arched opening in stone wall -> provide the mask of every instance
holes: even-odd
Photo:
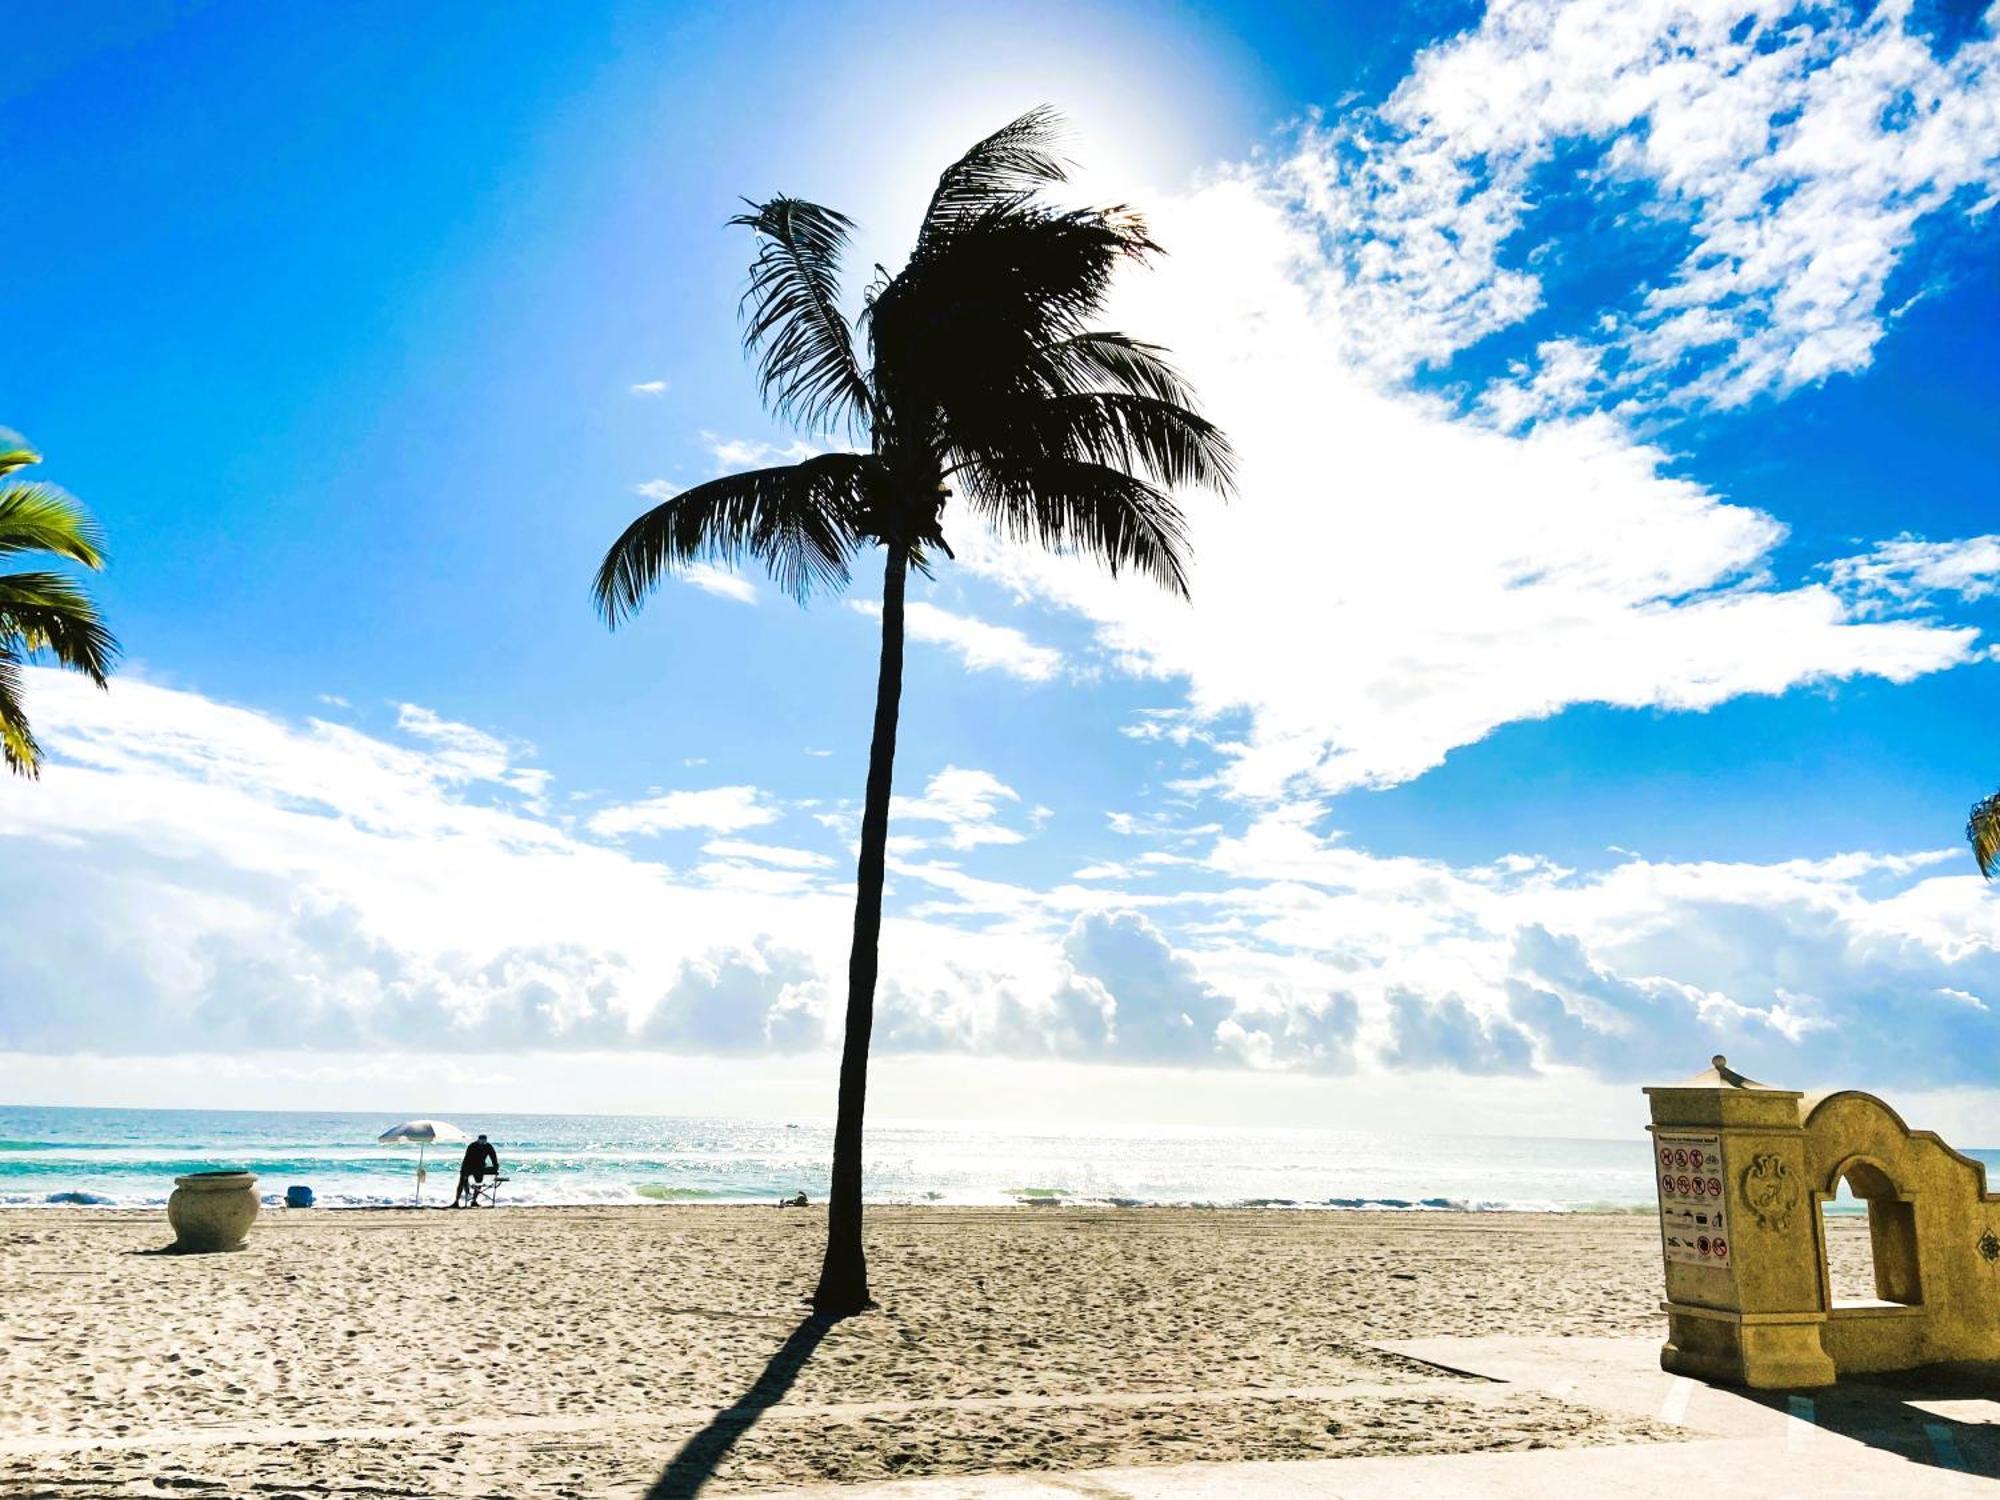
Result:
[[[1901,1197],[1885,1172],[1873,1163],[1858,1160],[1842,1169],[1835,1186],[1842,1191],[1821,1203],[1823,1241],[1827,1255],[1828,1284],[1834,1307],[1870,1303],[1916,1304],[1922,1302],[1916,1246],[1914,1205]]]

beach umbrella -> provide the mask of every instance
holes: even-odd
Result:
[[[377,1139],[381,1144],[415,1144],[419,1146],[416,1199],[420,1205],[423,1182],[427,1175],[424,1160],[428,1145],[435,1143],[462,1143],[469,1139],[467,1134],[456,1126],[442,1121],[427,1119],[405,1121],[384,1132]]]

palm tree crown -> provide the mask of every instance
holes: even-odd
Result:
[[[32,777],[38,774],[43,752],[31,732],[23,702],[23,666],[40,657],[84,674],[103,688],[119,651],[86,592],[64,572],[38,569],[0,573],[0,756],[11,771]],[[18,471],[41,460],[32,450],[0,444],[0,566],[27,554],[47,554],[95,570],[103,566],[101,539],[94,523],[78,502],[54,485],[12,479]]]
[[[1157,253],[1141,219],[1124,208],[1057,210],[1036,197],[1066,174],[1052,147],[1056,117],[1037,109],[977,144],[940,177],[907,262],[893,277],[881,272],[862,298],[865,363],[839,301],[840,258],[852,225],[841,213],[796,198],[776,197],[733,219],[759,241],[741,312],[767,406],[813,435],[837,431],[863,447],[714,479],[673,497],[636,519],[610,548],[594,580],[595,603],[613,627],[637,609],[666,573],[699,560],[756,558],[795,597],[847,584],[855,557],[878,544],[886,554],[876,709],[859,842],[855,916],[830,1187],[827,1249],[813,1305],[835,1317],[870,1305],[861,1231],[863,1122],[901,686],[906,572],[952,554],[942,526],[952,496],[1000,535],[1102,559],[1114,573],[1133,567],[1186,594],[1184,520],[1169,490],[1195,484],[1227,494],[1232,485],[1230,448],[1156,346],[1091,327],[1119,267]]]
[[[813,435],[834,431],[866,442],[866,452],[827,452],[799,463],[732,474],[691,488],[638,517],[611,548],[595,580],[596,603],[614,626],[638,608],[666,572],[699,560],[756,558],[795,597],[846,584],[856,554],[875,543],[907,549],[910,563],[927,570],[934,552],[950,553],[941,530],[945,502],[954,493],[1000,534],[1099,557],[1114,571],[1136,567],[1178,592],[1186,592],[1183,515],[1166,490],[1190,484],[1229,490],[1231,450],[1217,429],[1193,410],[1189,388],[1154,345],[1090,327],[1120,263],[1141,261],[1158,250],[1138,216],[1122,208],[1061,211],[1036,201],[1036,190],[1066,178],[1051,145],[1058,120],[1036,109],[979,143],[940,177],[907,265],[867,288],[860,320],[870,356],[864,365],[838,300],[840,260],[852,223],[838,212],[797,198],[776,197],[733,219],[760,240],[742,313],[766,404]]]

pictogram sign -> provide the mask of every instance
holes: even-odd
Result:
[[[1663,1251],[1666,1261],[1716,1268],[1731,1267],[1723,1201],[1724,1187],[1720,1137],[1716,1135],[1657,1137],[1656,1155],[1661,1165],[1659,1184]]]

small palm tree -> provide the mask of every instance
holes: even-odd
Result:
[[[839,303],[840,259],[852,222],[835,210],[778,196],[731,220],[760,239],[743,305],[746,350],[757,360],[765,404],[809,434],[844,432],[866,451],[829,451],[793,464],[728,475],[691,488],[637,518],[608,551],[594,583],[596,606],[613,627],[638,608],[667,572],[699,560],[755,558],[796,598],[846,585],[856,557],[878,546],[885,556],[879,678],[862,822],[825,1258],[813,1305],[838,1316],[870,1305],[862,1238],[862,1128],[878,954],[889,807],[902,678],[906,576],[952,554],[941,527],[952,496],[999,534],[1101,559],[1114,574],[1130,567],[1185,595],[1184,519],[1167,490],[1197,484],[1227,495],[1232,486],[1230,446],[1194,409],[1191,391],[1154,345],[1091,327],[1118,267],[1157,252],[1140,218],[1126,209],[1058,210],[1036,194],[1066,176],[1054,149],[1059,119],[1039,108],[981,141],[942,174],[903,269],[879,273],[863,298],[864,364]]]
[[[0,573],[0,754],[9,770],[31,777],[38,776],[43,753],[31,732],[23,704],[22,667],[42,656],[85,675],[103,688],[119,650],[88,595],[67,575],[51,570]],[[12,479],[23,467],[40,462],[39,453],[0,442],[0,564],[26,554],[45,553],[97,570],[104,565],[97,526],[77,501],[54,485]]]
[[[1996,792],[1974,804],[1970,811],[1965,833],[1982,876],[1991,879],[2000,867],[2000,792]]]

